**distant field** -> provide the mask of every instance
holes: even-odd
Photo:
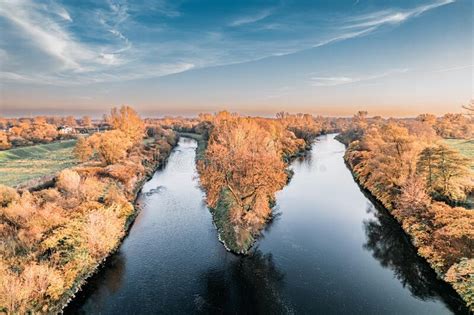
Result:
[[[448,139],[444,140],[448,145],[456,149],[462,153],[464,155],[469,158],[474,159],[474,140],[454,139]]]
[[[448,145],[458,150],[459,151],[464,155],[474,160],[474,140],[452,139],[447,139],[445,140],[444,140]],[[471,195],[472,196],[468,197],[467,206],[465,206],[473,210],[474,206],[474,196],[471,194]],[[474,171],[474,162],[471,167]]]
[[[0,184],[14,186],[31,179],[51,174],[69,167],[79,162],[74,158],[73,149],[77,140],[68,140],[66,141],[56,142],[48,144],[43,144],[27,147],[11,149],[4,151],[0,151]]]

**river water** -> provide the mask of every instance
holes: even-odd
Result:
[[[152,313],[175,314],[210,313],[278,314],[282,313],[313,314],[440,314],[465,313],[459,298],[450,287],[438,280],[425,262],[419,258],[398,224],[383,210],[377,209],[358,187],[343,161],[344,146],[335,140],[333,134],[318,138],[308,156],[294,161],[291,166],[295,173],[288,186],[278,193],[274,220],[269,224],[249,257],[237,256],[227,252],[218,240],[211,216],[204,202],[204,195],[199,186],[195,165],[196,141],[182,137],[164,169],[158,171],[144,187],[138,201],[142,209],[120,249],[90,281],[64,312],[68,314],[148,314]]]

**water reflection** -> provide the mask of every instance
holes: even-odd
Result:
[[[413,296],[423,301],[430,300],[440,300],[452,311],[456,313],[468,314],[467,308],[463,308],[463,302],[453,289],[446,283],[438,279],[435,273],[429,266],[424,259],[417,255],[415,250],[408,237],[404,232],[396,220],[387,213],[385,209],[378,209],[372,204],[368,204],[367,212],[372,214],[374,218],[363,222],[366,235],[367,235],[367,242],[362,246],[372,253],[373,257],[377,259],[383,267],[391,269],[396,277],[404,287],[408,288]]]
[[[195,301],[199,313],[214,314],[231,313],[248,314],[284,314],[293,313],[291,306],[286,303],[281,294],[284,283],[284,273],[278,270],[271,253],[263,254],[259,249],[254,249],[252,253],[247,257],[233,260],[226,269],[210,270],[201,277],[206,286],[204,296],[196,296]]]
[[[173,152],[166,167],[158,172],[145,186],[139,199],[142,209],[119,253],[113,255],[103,270],[90,280],[83,294],[64,312],[90,314],[192,314],[197,313],[220,314],[224,313],[279,314],[286,313],[319,314],[444,314],[450,311],[462,313],[458,306],[462,304],[452,289],[438,280],[427,264],[419,258],[396,221],[385,213],[372,207],[366,212],[368,200],[361,193],[343,162],[343,146],[330,136],[321,138],[312,152],[304,159],[293,164],[295,175],[289,185],[279,194],[272,224],[267,226],[255,249],[248,258],[227,253],[217,238],[216,231],[196,179],[195,154],[196,142],[183,138]]]
[[[119,251],[111,256],[97,274],[89,279],[87,285],[68,306],[64,311],[65,314],[73,314],[100,313],[106,303],[108,298],[122,289],[125,271],[126,271],[126,257]],[[85,306],[85,308],[81,310],[81,306]]]

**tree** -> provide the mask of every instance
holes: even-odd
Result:
[[[82,126],[85,127],[91,127],[92,125],[92,120],[90,116],[83,116],[81,122]]]
[[[85,138],[81,137],[82,138],[79,138],[73,151],[76,158],[83,162],[88,161],[92,156],[94,152],[94,150],[92,147],[90,142]]]
[[[468,111],[468,115],[474,115],[474,99],[472,99],[469,104],[465,105],[463,105],[463,108],[467,110]]]
[[[426,124],[432,127],[432,126],[436,124],[437,118],[435,115],[431,114],[419,114],[421,115],[417,116],[416,120]]]
[[[416,176],[416,174],[411,174],[405,183],[402,187],[400,196],[397,201],[397,209],[403,217],[409,217],[414,216],[420,219],[427,216],[427,209],[431,201],[431,200],[426,190],[426,186],[424,180]]]
[[[75,118],[72,116],[67,116],[65,119],[65,124],[69,126],[76,126],[77,123]]]
[[[434,182],[434,169],[435,165],[438,161],[436,147],[430,146],[424,149],[420,154],[417,163],[417,172],[423,174],[426,180],[426,184],[427,188],[431,191],[433,190]]]
[[[428,190],[433,194],[445,199],[452,201],[460,201],[466,199],[466,192],[472,185],[470,178],[471,172],[470,168],[472,161],[462,155],[457,151],[443,144],[425,148],[420,154],[417,164],[417,169],[418,173],[423,175],[426,181]]]
[[[108,165],[116,163],[124,159],[127,155],[127,151],[131,148],[133,144],[129,138],[127,137],[125,133],[119,130],[112,130],[103,133],[99,135],[98,142],[97,146],[95,148],[97,152],[99,157],[104,163]]]
[[[226,214],[225,235],[234,235],[237,246],[249,246],[249,235],[253,235],[261,230],[266,221],[271,214],[271,202],[274,198],[274,193],[283,187],[287,181],[286,166],[283,158],[294,155],[298,151],[306,147],[303,139],[298,139],[295,134],[286,128],[287,121],[270,119],[241,117],[227,112],[220,112],[211,120],[213,126],[210,132],[209,139],[204,159],[198,163],[198,169],[202,186],[206,189],[207,201],[210,207],[215,208],[222,202],[227,205],[223,207]],[[296,122],[305,121],[314,121],[311,115],[300,115],[287,118]],[[242,251],[241,247],[233,250]]]
[[[134,109],[128,106],[123,106],[119,109],[115,108],[112,109],[110,114],[107,118],[107,121],[111,124],[113,129],[121,130],[134,144],[140,142],[143,138],[145,131],[145,125],[144,123]]]
[[[9,141],[8,137],[6,133],[2,131],[0,131],[0,150],[10,149],[9,148],[11,147],[11,143]]]
[[[434,127],[434,128],[441,137],[446,138],[470,138],[474,130],[474,126],[471,120],[467,117],[465,115],[448,113],[439,118]]]

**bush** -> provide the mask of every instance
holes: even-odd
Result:
[[[61,171],[56,180],[56,185],[59,190],[64,192],[69,195],[73,195],[77,193],[78,191],[81,179],[80,175],[76,172],[72,170],[68,169],[64,169],[66,170]]]
[[[118,218],[113,207],[106,209],[100,209],[89,214],[88,214],[86,223],[84,230],[87,242],[87,247],[91,256],[97,259],[103,258],[108,252],[114,248],[124,232],[123,227],[123,221]]]
[[[0,206],[2,207],[6,207],[13,202],[18,200],[19,196],[15,189],[2,185],[0,185]]]

